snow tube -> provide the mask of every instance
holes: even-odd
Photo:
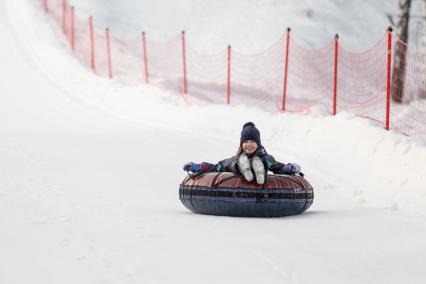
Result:
[[[313,201],[314,194],[312,186],[302,176],[288,175],[268,175],[264,185],[260,185],[253,183],[249,183],[240,176],[229,172],[222,172],[218,173],[206,173],[194,178],[186,177],[180,185],[179,196],[184,206],[195,213],[214,215],[236,216],[243,217],[277,217],[290,215],[301,214],[309,208]]]

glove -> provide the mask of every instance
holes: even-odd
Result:
[[[285,165],[284,164],[283,171],[286,174],[296,174],[300,173],[301,169],[300,165],[299,165],[295,163],[289,163]]]
[[[189,162],[185,164],[184,163],[183,169],[184,171],[199,172],[205,171],[205,166],[204,168],[202,164],[192,163],[194,162]]]

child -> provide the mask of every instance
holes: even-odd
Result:
[[[254,180],[259,184],[264,184],[267,171],[271,171],[275,174],[299,174],[301,169],[299,165],[294,163],[285,164],[275,161],[274,157],[268,154],[261,143],[259,131],[251,121],[244,124],[241,134],[239,150],[235,156],[221,161],[214,165],[206,162],[199,164],[191,162],[185,164],[183,168],[184,170],[197,173],[208,172],[233,172],[242,175],[248,182],[252,182]]]

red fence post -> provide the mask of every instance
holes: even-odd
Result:
[[[286,92],[287,86],[288,70],[289,52],[290,33],[291,29],[287,27],[286,40],[285,61],[284,72],[284,74],[283,91],[282,106],[282,111],[285,111],[286,109]]]
[[[91,67],[94,72],[96,72],[95,64],[95,60],[94,39],[93,22],[93,18],[91,15],[89,18],[89,24],[90,42],[90,61]]]
[[[66,0],[62,0],[62,28],[65,35],[66,33]]]
[[[48,12],[48,0],[43,0],[43,4],[45,12]]]
[[[387,76],[386,97],[386,124],[385,129],[388,130],[390,129],[390,108],[391,88],[391,69],[392,57],[391,59],[392,51],[392,27],[389,27],[387,33],[387,62]]]
[[[334,73],[333,92],[333,115],[336,115],[337,103],[337,88],[338,70],[338,46],[339,48],[338,39],[339,37],[337,33],[335,36],[334,59]]]
[[[227,102],[228,106],[230,104],[231,94],[231,47],[229,44],[228,48],[227,65]]]
[[[112,67],[111,53],[110,38],[110,33],[109,28],[106,28],[105,32],[106,38],[107,52],[108,60],[109,74],[109,78],[111,79],[113,78]]]
[[[186,61],[186,48],[185,35],[185,31],[182,31],[182,51],[183,67],[183,71],[184,89],[184,93],[186,96],[187,92],[187,78]]]
[[[71,35],[70,33],[71,46],[73,53],[75,50],[75,11],[74,6],[71,6]]]
[[[148,84],[149,84],[149,80],[148,65],[147,48],[146,41],[146,37],[145,32],[142,32],[142,43],[143,51],[144,67],[145,83]]]

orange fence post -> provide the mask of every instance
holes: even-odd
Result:
[[[91,15],[89,18],[89,24],[90,42],[90,61],[91,67],[94,72],[96,72],[95,63],[95,54],[94,39],[93,22],[93,18]]]
[[[227,102],[228,106],[230,104],[231,94],[231,47],[229,44],[228,48],[227,65]]]
[[[75,50],[75,11],[74,6],[71,6],[71,29],[70,34],[71,46],[73,53]]]
[[[282,107],[282,111],[285,111],[286,109],[286,94],[287,86],[288,70],[289,52],[290,33],[291,30],[289,26],[287,29],[286,38],[286,43],[285,58],[284,75],[283,90]]]
[[[337,33],[335,36],[334,56],[334,73],[333,92],[333,115],[336,115],[337,105],[337,88],[338,70],[338,46],[339,48],[338,39],[339,37]]]
[[[109,77],[111,79],[113,78],[112,65],[111,54],[110,37],[110,33],[109,28],[106,28],[105,33],[106,37],[107,53],[108,59]]]
[[[183,71],[184,89],[184,94],[187,95],[187,77],[186,60],[186,48],[185,35],[185,31],[182,31],[182,51],[183,67]]]
[[[142,43],[143,51],[144,67],[145,83],[148,84],[149,84],[149,80],[148,65],[147,49],[146,40],[146,36],[145,32],[142,32]]]
[[[64,33],[65,35],[66,33],[66,1],[64,0],[62,0],[62,29]]]
[[[385,129],[388,130],[390,129],[390,108],[391,88],[391,77],[392,49],[392,27],[389,27],[387,33],[387,74],[386,83],[387,81],[386,88],[386,124]]]

